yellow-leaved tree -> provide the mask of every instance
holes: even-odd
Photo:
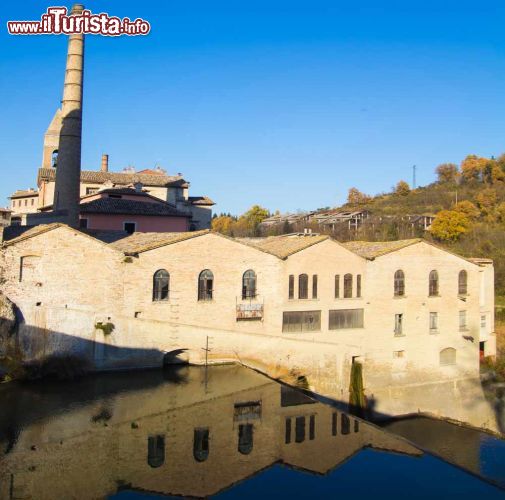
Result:
[[[480,210],[478,208],[475,204],[468,200],[464,200],[459,202],[454,205],[453,210],[461,213],[468,217],[469,220],[474,220],[478,218],[480,214]]]
[[[400,180],[397,184],[395,188],[395,194],[402,196],[407,196],[410,192],[410,188],[409,184],[405,181],[404,180]]]
[[[444,241],[455,241],[463,234],[467,233],[471,225],[470,221],[467,216],[460,212],[452,210],[443,210],[438,213],[430,228],[430,232],[434,238]]]

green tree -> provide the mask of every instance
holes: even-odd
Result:
[[[430,232],[433,236],[435,238],[442,241],[456,241],[462,235],[468,232],[471,225],[470,221],[467,216],[460,212],[452,210],[442,210],[437,215],[430,228]]]
[[[453,163],[444,163],[439,165],[436,169],[436,173],[438,177],[438,183],[456,183],[459,179],[460,173],[457,165]]]

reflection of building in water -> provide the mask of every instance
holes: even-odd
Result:
[[[1,442],[3,455],[0,461],[0,498],[36,498],[52,500],[59,498],[101,498],[116,491],[120,486],[167,494],[202,496],[212,494],[253,475],[278,462],[323,475],[366,446],[418,456],[420,452],[409,444],[381,430],[322,404],[298,395],[255,373],[241,368],[228,366],[211,369],[206,392],[203,369],[190,368],[183,384],[166,383],[143,391],[111,395],[93,401],[83,394],[83,404],[68,403],[67,411],[58,414],[53,412],[27,423],[5,454],[6,441]],[[30,414],[29,408],[18,407],[17,413]],[[18,415],[11,411],[11,419],[18,422]]]

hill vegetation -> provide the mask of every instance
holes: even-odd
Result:
[[[392,192],[371,196],[362,192],[356,186],[349,189],[347,202],[340,210],[368,210],[372,216],[356,230],[345,224],[334,226],[330,229],[323,229],[315,222],[282,223],[275,226],[264,226],[260,223],[270,215],[268,210],[256,205],[239,217],[223,214],[213,219],[212,229],[234,236],[262,236],[300,231],[309,226],[315,231],[329,233],[340,241],[359,240],[374,241],[421,237],[439,244],[452,251],[467,257],[486,257],[494,260],[496,275],[496,287],[498,295],[505,295],[505,153],[496,159],[469,155],[460,164],[444,163],[435,168],[437,181],[429,185],[412,189],[406,181],[400,180]],[[407,219],[406,215],[431,215],[435,218],[428,231],[414,225]]]

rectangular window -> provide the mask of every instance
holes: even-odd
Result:
[[[313,299],[317,299],[318,289],[318,277],[317,275],[313,275],[312,280],[312,297]]]
[[[301,417],[296,417],[295,422],[295,441],[296,443],[300,443],[304,441],[305,439],[305,417],[303,416],[299,416]]]
[[[285,421],[285,444],[290,444],[291,442],[291,418],[286,418]]]
[[[79,220],[79,227],[82,228],[86,229],[88,226],[88,220],[87,218],[83,218]]]
[[[86,189],[86,195],[89,195],[98,193],[98,188],[95,188],[89,187],[87,188]]]
[[[485,315],[481,315],[481,328],[485,328],[486,326],[486,317]]]
[[[357,275],[356,290],[356,297],[360,298],[361,296],[361,275]]]
[[[27,206],[27,201],[29,200],[25,199],[24,201],[24,205]]]
[[[321,311],[292,311],[283,313],[283,325],[282,332],[297,332],[316,331],[320,331],[321,327]]]
[[[332,436],[336,436],[337,434],[338,415],[338,413],[334,412],[332,415]]]
[[[364,309],[343,309],[339,310],[329,310],[329,330],[347,329],[356,328],[363,328],[364,324]]]
[[[31,200],[31,205],[33,206],[34,205],[34,201],[35,201],[33,197]]]
[[[315,415],[311,415],[309,421],[309,440],[314,440],[315,438]]]
[[[123,227],[124,225],[124,231],[125,231],[129,234],[133,234],[136,230],[136,223],[134,222],[124,222]]]
[[[340,296],[340,275],[335,275],[335,298],[339,298]]]
[[[294,275],[289,275],[289,289],[288,293],[289,299],[294,299]]]
[[[404,350],[401,350],[397,351],[393,351],[393,358],[396,359],[404,358],[405,356],[405,352]]]
[[[460,331],[464,331],[467,330],[467,318],[466,311],[459,311],[459,329]]]
[[[394,333],[397,337],[403,335],[403,314],[395,314],[395,324]]]
[[[430,324],[429,329],[430,327],[430,333],[437,333],[438,331],[438,312],[430,312]]]

